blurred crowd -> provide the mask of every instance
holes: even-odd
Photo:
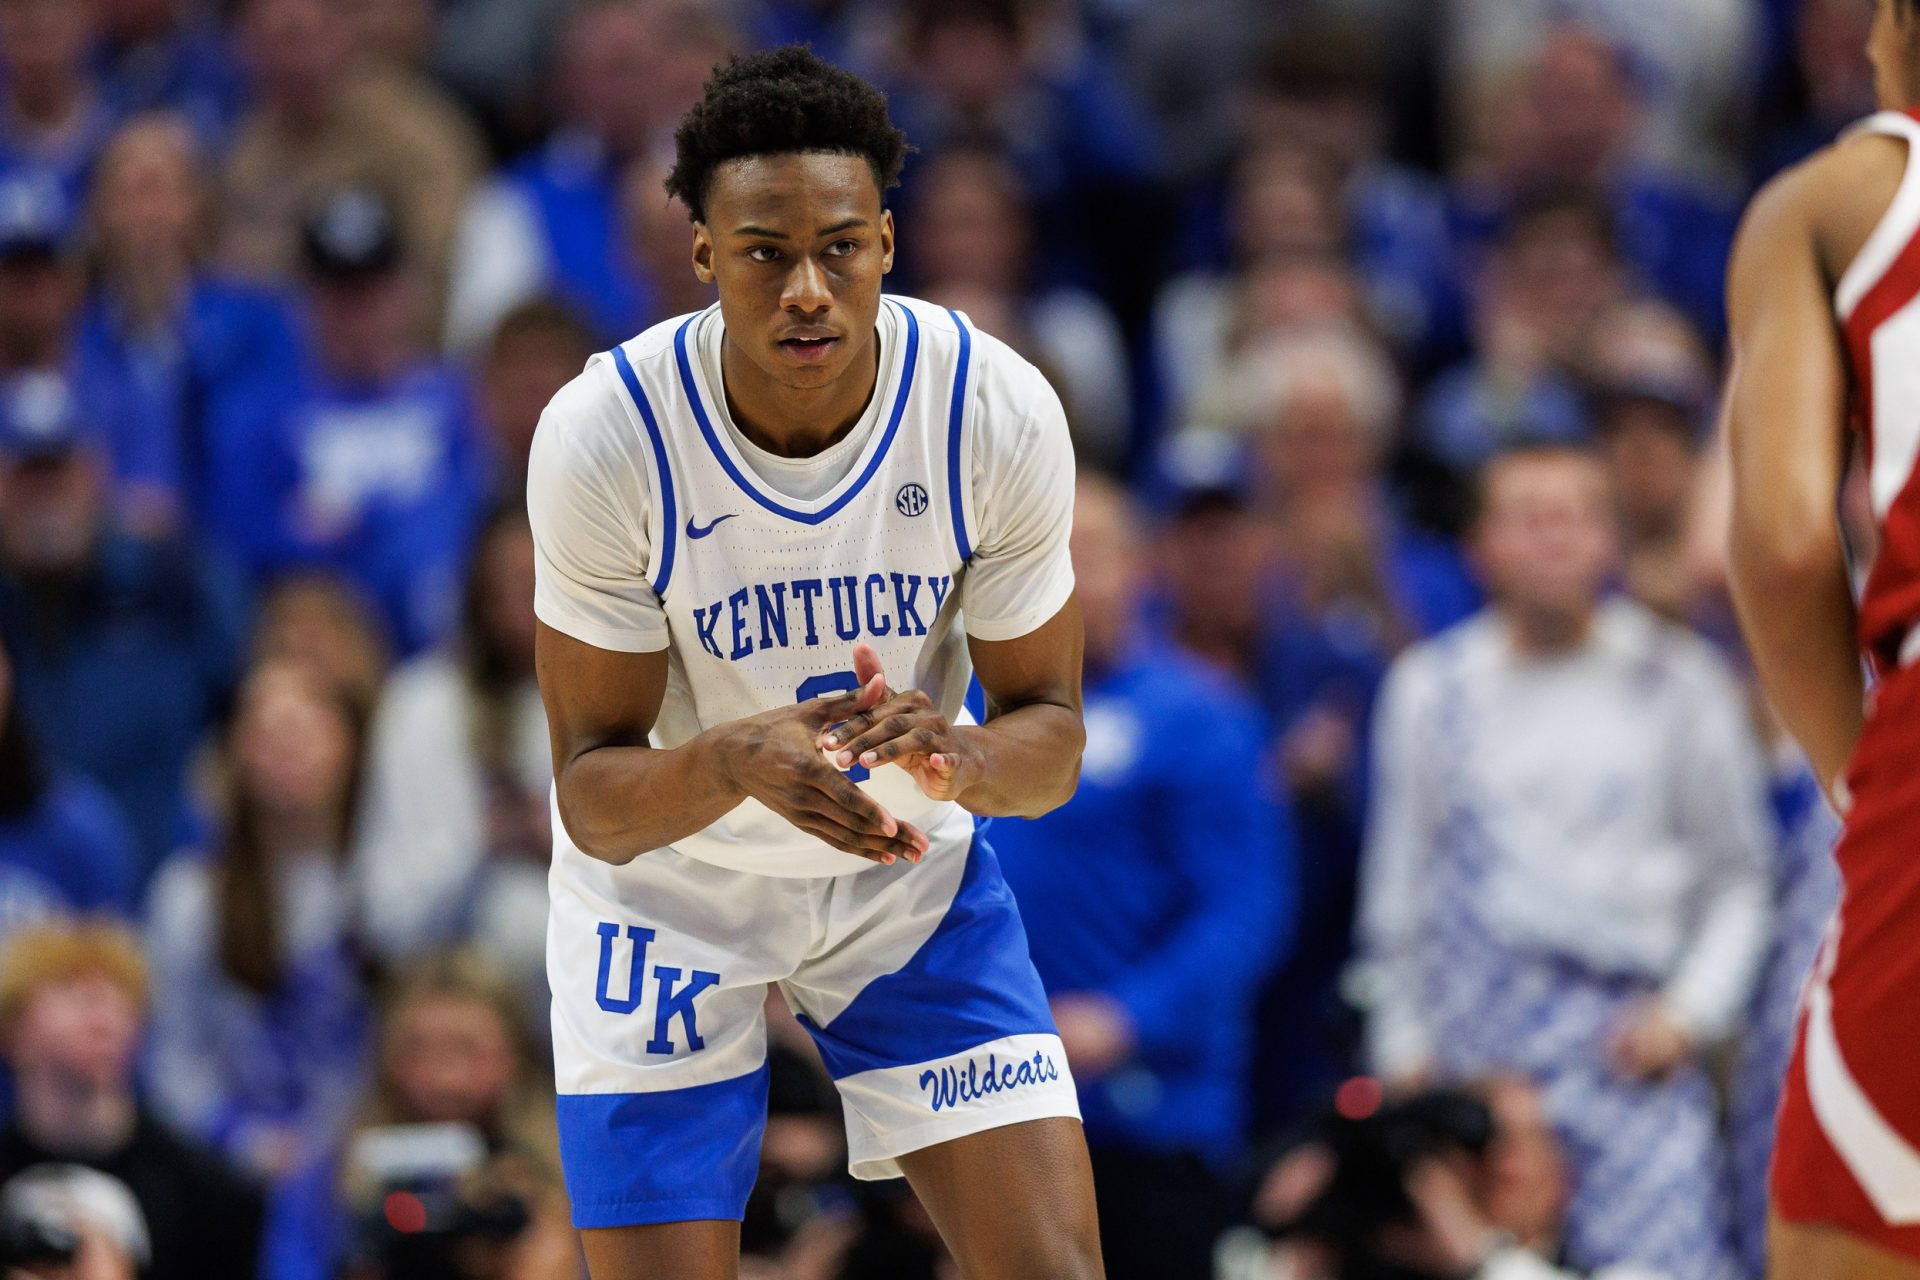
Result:
[[[553,1133],[543,963],[550,768],[533,662],[532,545],[521,502],[528,446],[547,400],[598,350],[713,299],[688,270],[686,212],[662,192],[673,126],[726,53],[800,40],[882,85],[917,151],[898,194],[899,290],[962,309],[1044,369],[1067,403],[1082,474],[1073,551],[1087,623],[1087,751],[1078,798],[1046,819],[993,825],[1082,1094],[1114,1279],[1330,1280],[1347,1276],[1753,1280],[1769,1128],[1798,986],[1832,905],[1832,816],[1747,678],[1721,573],[1724,488],[1711,422],[1724,332],[1720,278],[1740,206],[1755,185],[1872,109],[1864,0],[408,0],[0,0],[0,1060],[0,1273],[88,1280],[578,1277]],[[804,1037],[775,1017],[772,1119],[743,1241],[756,1280],[946,1280],[956,1273],[904,1187],[847,1181],[838,1107]]]

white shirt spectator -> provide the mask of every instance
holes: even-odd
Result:
[[[1434,1045],[1420,1005],[1420,966],[1445,960],[1426,953],[1423,921],[1435,894],[1434,858],[1450,815],[1468,813],[1491,858],[1477,913],[1498,944],[1517,953],[1565,957],[1596,974],[1649,977],[1697,1039],[1714,1039],[1734,1028],[1768,939],[1770,829],[1762,761],[1739,686],[1707,643],[1625,599],[1603,604],[1586,645],[1562,656],[1519,654],[1499,616],[1488,612],[1407,653],[1391,672],[1378,709],[1374,805],[1363,874],[1360,934],[1378,986],[1369,1032],[1375,1067],[1389,1077],[1417,1072],[1429,1063]]]
[[[545,865],[527,860],[498,860],[490,867],[489,789],[476,748],[476,697],[456,657],[442,652],[417,659],[396,670],[385,689],[371,729],[352,861],[366,937],[376,952],[394,958],[449,943],[470,932],[481,934],[502,965],[530,982],[543,973],[546,913]],[[537,687],[531,680],[510,695],[506,716],[504,765],[513,783],[528,794],[546,797],[552,780],[545,714]]]

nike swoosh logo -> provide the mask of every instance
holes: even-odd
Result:
[[[703,539],[713,532],[719,524],[734,517],[735,513],[730,513],[716,518],[704,526],[698,526],[690,516],[685,530],[688,537],[694,540]]]

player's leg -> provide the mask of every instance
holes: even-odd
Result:
[[[969,847],[937,841],[923,864],[872,869],[836,882],[821,910],[827,941],[781,986],[802,1022],[812,1033],[845,1103],[851,1171],[861,1179],[908,1175],[970,1280],[1083,1280],[1102,1276],[1091,1175],[1075,1090],[1014,902],[990,849],[976,838]]]
[[[1770,1175],[1773,1221],[1769,1274],[1776,1277],[1911,1277],[1920,1280],[1920,1091],[1913,1088],[1912,1011],[1920,1001],[1920,860],[1913,857],[1913,833],[1920,820],[1920,774],[1911,764],[1920,754],[1920,671],[1909,666],[1885,678],[1848,772],[1854,801],[1835,853],[1843,885],[1839,912],[1804,992],[1795,1045],[1783,1087]]]
[[[1807,1226],[1785,1222],[1776,1217],[1768,1223],[1769,1280],[1920,1280],[1920,1263],[1875,1247],[1835,1228]]]
[[[1079,1121],[1057,1116],[991,1129],[902,1155],[898,1162],[969,1280],[1100,1280],[1104,1276],[1092,1177],[1086,1145]]]
[[[725,871],[661,850],[622,869],[616,897],[604,876],[555,877],[548,939],[561,1162],[572,1210],[594,1280],[730,1280],[738,1274],[738,1225],[757,1174],[769,1090],[763,1006],[768,982],[789,972],[808,942],[806,884]]]
[[[733,1221],[693,1221],[646,1226],[583,1230],[580,1234],[591,1280],[736,1280],[739,1273],[740,1223]]]

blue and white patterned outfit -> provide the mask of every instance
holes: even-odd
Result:
[[[1628,1079],[1610,1066],[1607,1044],[1638,1001],[1659,996],[1700,1041],[1730,1033],[1743,1011],[1767,936],[1770,831],[1760,758],[1736,683],[1704,642],[1624,600],[1602,606],[1587,642],[1562,656],[1520,654],[1498,614],[1487,613],[1409,652],[1388,677],[1377,730],[1376,794],[1363,876],[1361,932],[1379,989],[1368,1032],[1376,1067],[1391,1078],[1427,1068],[1453,1080],[1519,1071],[1539,1084],[1566,1149],[1575,1186],[1564,1230],[1570,1262],[1583,1269],[1632,1262],[1681,1280],[1719,1280],[1736,1275],[1718,1109],[1709,1077],[1694,1063],[1657,1082]]]
[[[1782,1083],[1791,1055],[1802,990],[1833,917],[1839,897],[1839,875],[1832,851],[1841,827],[1805,763],[1797,757],[1774,777],[1771,798],[1780,829],[1775,872],[1773,937],[1745,1023],[1745,1029],[1728,1099],[1737,1243],[1748,1274],[1764,1274],[1769,1168]]]

